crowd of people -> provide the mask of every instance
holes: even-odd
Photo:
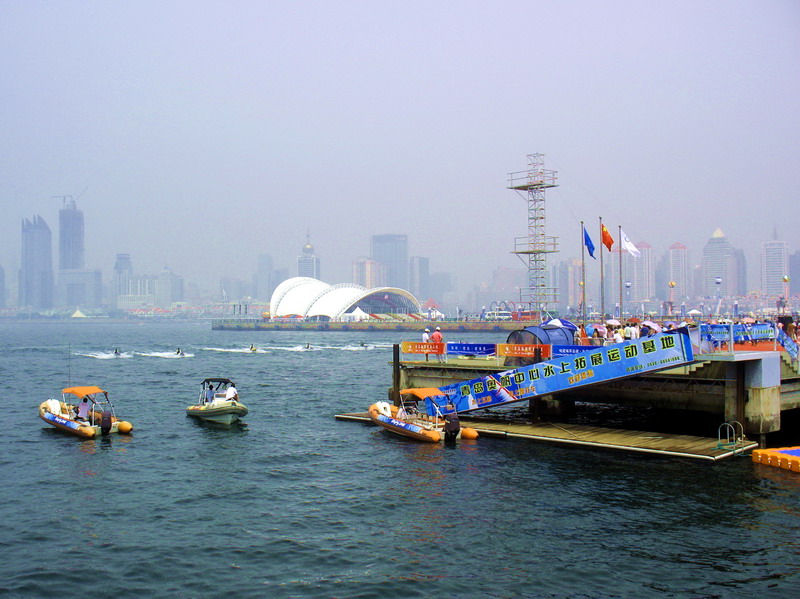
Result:
[[[660,324],[649,321],[599,325],[587,324],[585,328],[579,327],[573,333],[573,342],[577,345],[583,345],[587,344],[600,346],[624,342],[654,335],[661,332],[670,331],[685,326],[694,327],[698,324],[682,322],[679,324],[675,322],[668,322]],[[760,321],[751,318],[738,321],[724,320],[718,324],[762,324],[771,322],[781,329],[795,342],[800,342],[800,325],[797,325],[791,317],[779,317],[774,321],[767,319]],[[440,328],[437,326],[432,334],[429,328],[425,328],[422,334],[422,343],[440,343],[444,341]],[[717,324],[715,320],[710,324]]]
[[[624,325],[615,325],[599,326],[595,325],[591,327],[591,335],[588,330],[586,336],[592,345],[607,345],[613,343],[619,343],[624,341],[633,340],[653,335],[660,331],[650,325],[643,323],[628,323]],[[583,337],[579,329],[576,333],[578,344]],[[665,330],[671,330],[675,325],[669,325]]]

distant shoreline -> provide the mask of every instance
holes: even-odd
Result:
[[[212,330],[273,331],[324,331],[345,332],[349,331],[366,332],[374,331],[379,332],[397,331],[402,332],[419,332],[426,328],[433,330],[438,327],[444,332],[498,332],[518,330],[536,324],[532,322],[507,321],[497,322],[475,321],[388,321],[378,322],[374,321],[356,322],[283,322],[227,319],[212,320]]]
[[[101,317],[87,317],[85,318],[49,318],[27,319],[8,318],[0,319],[0,324],[49,325],[66,323],[77,326],[96,324],[112,325],[119,324],[146,325],[161,324],[211,324],[211,330],[244,331],[321,331],[344,332],[422,332],[426,327],[432,331],[438,326],[444,333],[473,332],[485,332],[490,333],[514,331],[538,324],[533,322],[507,321],[490,322],[484,321],[420,321],[410,322],[406,321],[330,322],[280,322],[244,319],[202,319],[182,320],[158,318],[134,319],[120,319]]]

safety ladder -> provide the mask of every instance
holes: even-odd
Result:
[[[721,424],[718,429],[718,440],[717,449],[725,449],[732,450],[734,455],[741,454],[744,450],[746,442],[744,434],[743,425],[737,421],[732,421]]]

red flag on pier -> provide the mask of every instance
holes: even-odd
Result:
[[[611,252],[614,241],[610,233],[605,225],[601,225],[601,238],[602,244],[606,246],[609,252],[610,250]]]

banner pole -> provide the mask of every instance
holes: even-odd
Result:
[[[599,225],[600,223],[599,231],[600,245],[599,249],[600,253],[600,279],[601,313],[601,318],[602,322],[605,322],[605,299],[603,255],[603,238],[602,231],[603,227],[602,222],[602,217],[599,217]]]
[[[585,332],[586,322],[586,301],[585,280],[586,282],[585,273],[585,235],[584,222],[581,220],[581,239],[580,241],[582,250],[581,253],[581,292],[582,322]]]
[[[619,304],[620,308],[619,313],[619,318],[621,322],[623,319],[623,279],[622,270],[623,266],[622,245],[622,240],[621,225],[618,225],[618,236],[619,244],[618,248],[619,256]]]

